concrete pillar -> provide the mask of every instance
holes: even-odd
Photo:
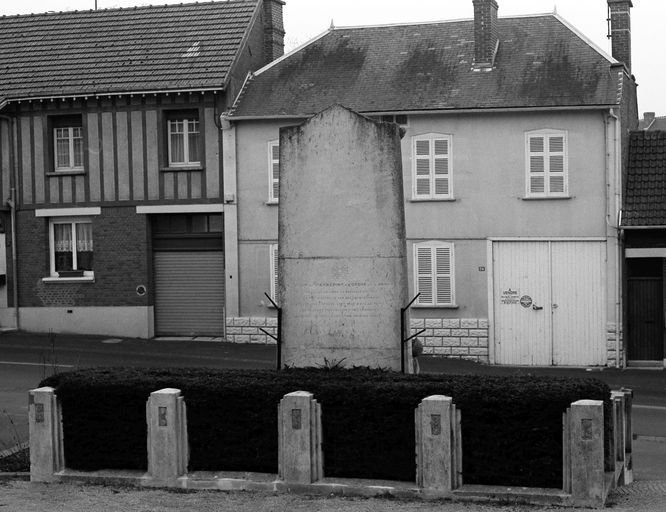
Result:
[[[605,497],[604,478],[604,422],[603,401],[593,400],[580,400],[571,404],[569,416],[570,450],[571,484],[571,492],[573,500],[575,506],[598,507],[603,506]]]
[[[29,391],[29,429],[30,451],[30,479],[34,482],[49,482],[55,480],[54,473],[64,470],[63,436],[62,431],[62,416],[60,407],[53,388],[49,387],[43,387]]]
[[[172,484],[180,477],[186,475],[189,456],[188,447],[186,409],[184,400],[179,389],[166,388],[151,393],[146,405],[148,464],[148,472],[152,476],[154,484]]]
[[[622,459],[623,463],[623,474],[620,480],[620,485],[627,485],[633,482],[633,471],[632,448],[633,433],[632,416],[633,390],[622,388],[621,390],[612,392],[612,399],[620,401],[622,410],[622,423],[623,455]]]
[[[323,457],[321,445],[321,408],[311,393],[304,391],[297,391],[284,396],[278,407],[279,461],[279,477],[286,482],[308,484],[316,482],[323,477]]]
[[[449,492],[454,488],[453,482],[454,476],[453,457],[454,447],[452,441],[452,417],[455,424],[455,417],[452,413],[453,404],[452,398],[439,395],[424,398],[415,411],[417,482],[418,487],[426,491]]]

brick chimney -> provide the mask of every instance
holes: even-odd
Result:
[[[266,63],[270,63],[284,54],[284,37],[285,33],[283,21],[283,6],[285,2],[281,0],[263,0],[264,39],[264,54]]]
[[[644,112],[643,120],[644,128],[642,129],[646,130],[650,129],[655,120],[656,114],[655,112]]]
[[[612,43],[612,56],[625,65],[629,73],[631,73],[631,19],[630,10],[633,6],[632,0],[607,0],[609,12],[610,30],[610,36]]]
[[[474,12],[474,30],[475,46],[474,69],[492,69],[494,62],[499,40],[498,29],[498,5],[496,0],[473,0]]]

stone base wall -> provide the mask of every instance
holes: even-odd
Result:
[[[470,360],[482,363],[489,363],[489,323],[487,319],[439,319],[411,319],[410,323],[411,333],[415,334],[421,330],[426,329],[419,337],[423,345],[423,354]],[[275,344],[275,340],[271,338],[260,330],[261,327],[273,335],[277,335],[277,319],[260,317],[228,317],[226,342],[243,343]],[[607,366],[615,368],[617,357],[615,324],[610,322],[607,326]],[[620,330],[620,365],[625,364],[625,355],[622,343],[622,334]]]
[[[235,343],[276,344],[275,340],[260,330],[260,328],[275,336],[277,335],[277,318],[253,317],[227,317],[226,322],[226,342]]]
[[[410,321],[411,333],[415,334],[421,330],[426,329],[419,337],[423,345],[424,355],[431,355],[470,360],[483,363],[489,363],[489,323],[487,319],[414,319]]]
[[[620,346],[619,361],[620,366],[623,367],[626,363],[625,353],[623,345],[623,333],[621,327],[618,333],[616,330],[616,323],[608,323],[607,326],[606,347],[607,357],[607,367],[615,367],[618,361],[617,346],[617,336],[619,335]]]

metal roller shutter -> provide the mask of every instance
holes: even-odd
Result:
[[[221,251],[154,252],[155,298],[155,327],[157,335],[195,335],[222,336],[224,332],[224,257]]]

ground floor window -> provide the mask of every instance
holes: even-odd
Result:
[[[50,273],[52,277],[93,276],[94,266],[93,230],[91,219],[84,219],[60,218],[51,220],[49,224],[50,258]]]
[[[417,301],[417,305],[438,307],[455,305],[454,264],[454,248],[453,243],[437,241],[419,243],[414,245],[415,290],[419,297]]]

